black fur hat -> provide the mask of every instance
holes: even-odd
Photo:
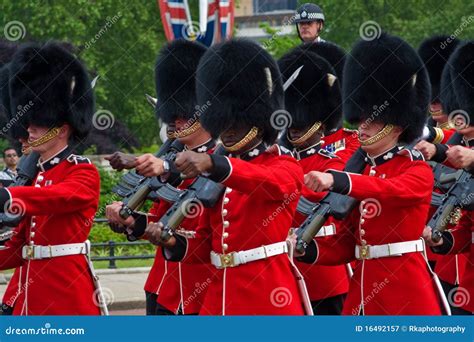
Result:
[[[460,109],[468,113],[471,126],[474,126],[474,40],[463,42],[456,50],[448,62],[452,67],[451,78],[454,92]]]
[[[440,86],[440,96],[439,96],[443,111],[447,116],[454,111],[460,109],[460,107],[455,93],[452,79],[453,69],[452,65],[448,62],[443,69]]]
[[[196,71],[199,61],[208,48],[199,43],[180,39],[166,44],[160,51],[156,62],[155,71],[155,79],[157,98],[156,116],[166,123],[174,122],[178,118],[182,118],[186,120],[193,118],[197,106],[196,93],[196,80],[195,82]]]
[[[19,45],[5,40],[4,39],[0,39],[0,67],[10,62],[11,59],[16,51]]]
[[[343,82],[343,72],[346,56],[346,54],[344,50],[336,44],[328,42],[312,42],[308,43],[304,43],[296,48],[315,53],[327,60],[335,70],[340,86]]]
[[[2,120],[4,121],[1,134],[8,134],[15,140],[21,138],[28,139],[28,134],[27,129],[28,125],[26,116],[11,107],[10,91],[9,86],[10,77],[9,64],[6,64],[0,68],[0,112],[2,116]],[[21,108],[17,109],[21,111]]]
[[[327,131],[337,128],[342,122],[342,102],[340,85],[335,71],[328,61],[316,54],[305,49],[297,48],[291,51],[282,57],[278,62],[280,70],[285,81],[301,66],[303,66],[298,76],[285,92],[285,106],[292,118],[292,127],[299,128],[303,128],[308,127],[319,121],[324,123]]]
[[[398,140],[402,143],[409,143],[421,135],[427,115],[431,96],[428,75],[423,63],[416,51],[407,43],[400,38],[383,33],[379,37],[370,41],[361,40],[356,43],[347,59],[344,70],[343,96],[345,117],[350,123],[355,124],[365,121],[369,122],[376,121],[401,127],[404,131]]]
[[[460,42],[457,38],[452,39],[448,36],[434,36],[423,41],[418,48],[418,53],[424,63],[428,73],[431,85],[431,102],[440,102],[440,87],[443,68],[446,64],[450,56],[454,51]]]
[[[263,140],[268,143],[273,143],[277,134],[274,123],[272,126],[273,113],[284,109],[284,98],[281,75],[277,64],[270,54],[256,43],[245,39],[234,39],[212,46],[201,59],[197,73],[197,94],[199,103],[211,103],[201,117],[201,122],[205,129],[215,137],[219,136],[225,130],[240,124],[259,128],[263,133]]]
[[[14,56],[10,64],[10,84],[11,108],[19,111],[15,115],[24,116],[27,123],[52,128],[66,123],[70,125],[73,131],[72,138],[79,139],[85,139],[92,126],[92,119],[94,112],[94,98],[87,72],[83,64],[73,55],[55,42],[49,42],[43,45],[37,44],[27,44],[21,47]]]

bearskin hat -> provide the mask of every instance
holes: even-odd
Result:
[[[420,57],[411,46],[400,38],[382,32],[379,37],[370,41],[362,40],[358,41],[348,55],[344,70],[343,99],[344,114],[347,120],[353,124],[376,121],[401,127],[404,130],[399,139],[400,143],[409,143],[421,135],[427,115],[431,96],[428,74]]]
[[[452,65],[448,62],[445,66],[442,73],[440,87],[440,96],[439,96],[443,111],[447,115],[456,110],[460,108],[454,89],[452,78],[453,69]]]
[[[346,56],[346,54],[344,50],[336,44],[327,42],[312,42],[308,43],[304,43],[296,48],[315,53],[320,56],[327,60],[335,70],[337,76],[340,84],[342,87],[343,77],[343,72]]]
[[[278,62],[278,64],[284,80],[288,80],[299,67],[303,66],[298,76],[285,92],[285,106],[292,118],[291,126],[297,128],[303,128],[311,126],[318,121],[324,123],[327,131],[337,128],[342,123],[342,103],[340,85],[335,71],[328,61],[316,54],[305,49],[297,48],[284,55]]]
[[[418,48],[418,52],[427,70],[431,85],[431,102],[440,102],[440,88],[442,73],[443,69],[452,53],[453,53],[460,41],[457,39],[452,39],[447,36],[434,36],[423,41]]]
[[[196,97],[196,80],[195,82],[196,71],[199,61],[208,48],[199,43],[180,39],[166,44],[160,51],[156,62],[155,71],[155,79],[157,98],[156,114],[159,119],[166,123],[172,123],[178,118],[188,120],[193,118],[196,111],[197,102]]]
[[[68,123],[73,131],[72,138],[80,140],[86,137],[92,126],[92,120],[94,112],[94,98],[89,77],[83,64],[72,54],[63,48],[59,43],[49,42],[45,44],[27,44],[21,47],[14,56],[10,64],[10,86],[11,108],[19,111],[16,115],[25,116],[25,123],[52,128]]]
[[[3,126],[4,132],[1,132],[1,135],[5,133],[10,135],[15,141],[21,138],[27,139],[28,137],[26,116],[24,115],[17,114],[16,110],[12,109],[11,104],[9,84],[10,78],[9,64],[5,64],[4,66],[0,68],[0,112],[2,115],[2,119],[5,120],[4,127]]]
[[[469,122],[472,127],[474,124],[474,40],[470,40],[460,45],[453,54],[448,63],[452,66],[451,78],[454,92],[460,109],[467,112]]]
[[[245,39],[234,39],[212,46],[201,59],[197,73],[197,94],[199,103],[211,103],[201,117],[201,122],[204,128],[215,137],[219,136],[223,131],[241,124],[259,128],[263,133],[263,140],[268,143],[274,143],[277,133],[273,119],[273,114],[277,111],[284,109],[284,98],[281,75],[277,64],[270,54],[256,43]]]

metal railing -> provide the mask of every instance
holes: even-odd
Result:
[[[125,255],[116,256],[116,247],[123,246],[131,247],[135,246],[146,245],[150,245],[149,241],[118,242],[111,240],[107,242],[99,243],[92,243],[91,245],[92,249],[97,248],[108,248],[108,256],[92,256],[91,259],[93,261],[109,261],[108,268],[111,269],[117,269],[116,260],[132,260],[153,259],[155,256],[155,254],[151,254],[131,255],[133,256]],[[106,223],[108,219],[102,218],[95,218],[94,221],[96,223]]]

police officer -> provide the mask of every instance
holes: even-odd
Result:
[[[320,38],[320,33],[323,29],[325,18],[324,14],[322,10],[318,5],[311,3],[307,3],[300,6],[297,10],[295,16],[295,21],[298,34],[299,38],[304,42],[323,42],[324,40]]]

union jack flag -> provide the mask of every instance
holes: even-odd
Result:
[[[157,0],[159,6],[166,37],[168,41],[183,38],[190,40],[196,40],[208,46],[210,46],[216,42],[220,42],[231,37],[233,28],[234,16],[234,0],[200,0],[200,9],[201,13],[199,21],[193,21],[191,17],[187,0]]]

